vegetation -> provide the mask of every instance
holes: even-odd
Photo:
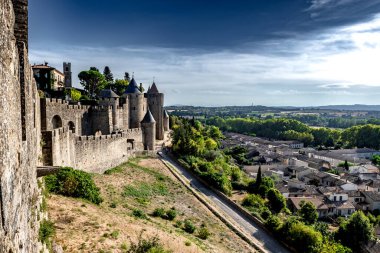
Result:
[[[40,223],[39,236],[39,241],[47,245],[49,249],[51,246],[51,239],[55,233],[54,223],[48,220],[44,220]]]
[[[91,67],[90,70],[85,71],[81,71],[78,75],[80,82],[84,89],[90,97],[90,98],[94,99],[99,92],[106,87],[107,83],[104,76],[99,71],[99,70],[94,67]]]
[[[183,224],[183,230],[187,232],[188,233],[193,234],[196,229],[195,225],[193,223],[190,219],[186,219]]]
[[[302,201],[300,204],[301,209],[299,211],[299,215],[306,224],[311,225],[309,224],[313,224],[317,221],[318,217],[318,214],[314,205],[314,204],[308,201]]]
[[[203,240],[209,239],[208,238],[211,234],[208,229],[204,226],[202,227],[198,230],[197,237]]]
[[[380,149],[380,126],[371,124],[355,126],[342,130],[323,128],[312,128],[301,122],[293,119],[280,118],[274,119],[239,118],[228,118],[224,119],[219,117],[213,117],[206,120],[206,124],[216,126],[225,131],[229,131],[261,137],[272,139],[285,140],[297,140],[302,142],[306,145],[333,147],[337,148],[343,146],[349,148],[356,147],[361,148],[365,147],[369,148]]]
[[[173,129],[173,136],[172,140],[173,146],[173,150],[181,159],[182,164],[190,169],[195,173],[208,182],[214,187],[229,195],[232,190],[232,181],[234,181],[234,185],[244,185],[247,181],[247,177],[238,171],[240,170],[237,166],[230,162],[230,158],[222,152],[218,150],[220,140],[223,136],[218,128],[213,126],[204,126],[198,121],[175,118],[172,129]]]
[[[361,246],[369,242],[373,237],[374,229],[368,217],[361,211],[357,211],[346,221],[342,222],[336,235],[336,238],[341,241],[342,244],[350,248],[355,252],[357,252],[360,250]]]
[[[130,247],[127,252],[130,253],[169,253],[172,251],[165,250],[161,243],[160,244],[160,240],[157,236],[151,237],[146,239],[142,237],[143,232],[141,232],[137,243],[135,243],[131,241],[131,243]]]
[[[72,101],[77,102],[79,101],[82,95],[81,92],[75,89],[71,88],[72,89],[66,89],[65,92],[71,99]]]
[[[49,175],[45,177],[46,189],[50,192],[66,196],[85,199],[95,204],[99,204],[103,201],[100,195],[99,188],[97,188],[90,174],[83,171],[75,170],[69,167],[63,167],[54,175]]]

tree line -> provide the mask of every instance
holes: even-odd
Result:
[[[371,124],[354,126],[343,130],[337,129],[333,129],[322,127],[317,128],[309,126],[297,120],[285,118],[271,119],[243,118],[230,118],[213,117],[205,119],[205,123],[208,125],[213,125],[218,127],[223,131],[228,131],[276,140],[294,140],[302,142],[307,146],[322,146],[330,148],[339,148],[343,147],[348,148],[352,148],[356,147],[361,148],[368,147],[366,148],[380,149],[380,126]]]
[[[105,66],[102,74],[97,67],[92,67],[88,70],[81,71],[78,76],[80,83],[83,87],[87,95],[82,95],[82,99],[95,99],[101,90],[106,89],[110,89],[114,91],[117,95],[122,95],[128,86],[131,79],[129,73],[127,72],[124,73],[124,79],[114,79],[113,74],[108,66]],[[144,90],[141,83],[140,86],[140,91],[143,92]]]

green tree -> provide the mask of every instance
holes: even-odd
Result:
[[[121,79],[116,79],[113,85],[112,86],[112,90],[117,93],[117,94],[121,96],[125,91],[128,86],[129,82],[127,80]]]
[[[108,86],[109,86],[110,88],[113,83],[114,82],[113,75],[109,67],[107,66],[105,66],[103,73],[105,80],[106,81]]]
[[[106,86],[106,82],[104,76],[98,71],[92,69],[91,71],[91,69],[87,71],[81,71],[78,75],[78,77],[82,86],[83,86],[85,91],[88,93],[91,98],[95,98],[95,97],[99,92],[101,90]]]
[[[380,155],[373,155],[372,160],[372,162],[376,165],[380,165]]]
[[[373,238],[374,230],[373,226],[370,221],[365,215],[362,211],[357,211],[346,221],[341,223],[339,229],[336,234],[336,238],[341,241],[342,244],[350,248],[355,252],[359,252],[362,245],[367,244]]]
[[[129,83],[131,79],[130,80],[130,76],[128,72],[125,72],[124,75],[124,80],[128,82]]]
[[[276,212],[274,213],[279,213],[283,209],[286,207],[286,201],[284,197],[277,189],[272,188],[268,191],[267,196],[267,198],[272,211]]]
[[[301,201],[300,205],[301,209],[299,210],[299,214],[302,218],[305,223],[311,225],[309,224],[313,224],[317,221],[318,217],[318,214],[316,208],[313,203],[312,203],[309,201]]]

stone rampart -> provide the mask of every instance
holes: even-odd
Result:
[[[142,129],[130,129],[118,134],[114,134],[95,136],[76,136],[66,127],[64,128],[59,128],[52,131],[43,131],[44,154],[51,154],[44,157],[44,165],[49,166],[68,166],[89,172],[102,173],[106,170],[128,160],[128,158],[134,155],[136,151],[143,151],[142,136]]]
[[[0,252],[39,252],[38,233],[39,226],[38,215],[40,203],[39,192],[36,179],[36,170],[39,155],[41,154],[39,142],[40,129],[39,118],[39,99],[31,68],[28,62],[28,55],[26,46],[27,34],[27,1],[12,0],[0,0],[0,133]],[[13,4],[18,7],[13,10]]]

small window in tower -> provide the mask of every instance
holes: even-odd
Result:
[[[133,107],[133,110],[136,110],[136,107]]]
[[[68,67],[66,67],[66,71],[69,71]]]

